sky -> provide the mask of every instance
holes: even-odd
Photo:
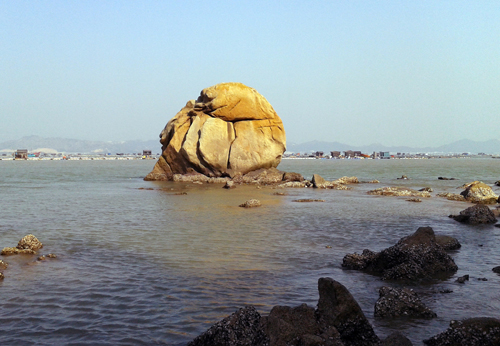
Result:
[[[202,89],[223,82],[240,82],[255,89],[269,101],[283,121],[288,142],[335,141],[357,146],[378,143],[385,145],[437,146],[463,139],[482,141],[500,138],[500,1],[292,1],[225,1],[116,1],[98,0],[74,1],[0,0],[0,142],[31,135],[105,141],[138,140],[154,140],[172,117],[191,99],[196,99]]]

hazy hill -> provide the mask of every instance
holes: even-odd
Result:
[[[141,141],[137,140],[116,142],[92,141],[81,140],[61,138],[45,138],[37,136],[29,136],[16,140],[8,141],[0,143],[0,150],[11,149],[11,150],[24,149],[31,151],[41,148],[48,148],[56,150],[57,152],[72,153],[110,153],[114,154],[119,153],[142,153],[143,150],[151,150],[155,154],[161,152],[161,145],[159,139],[147,141]]]
[[[9,150],[26,149],[33,151],[39,148],[48,148],[53,149],[58,152],[71,153],[142,153],[142,150],[152,150],[154,154],[161,152],[161,145],[158,139],[146,141],[135,140],[116,142],[94,141],[60,138],[45,138],[37,136],[27,136],[17,140],[0,142],[0,150],[11,149]],[[482,142],[463,139],[446,145],[435,147],[386,146],[376,143],[364,146],[354,146],[339,142],[313,141],[299,144],[291,142],[287,142],[287,151],[305,153],[315,151],[322,151],[326,153],[332,151],[359,150],[365,153],[369,153],[383,151],[388,151],[392,153],[402,152],[409,153],[418,153],[422,152],[431,153],[459,153],[468,152],[474,154],[480,153],[493,154],[500,154],[500,140],[490,140]]]
[[[338,142],[314,141],[299,144],[293,143],[287,143],[287,151],[304,153],[314,151],[322,151],[326,153],[333,151],[359,150],[365,153],[369,153],[383,151],[413,153],[429,153],[433,152],[444,153],[459,153],[468,152],[474,154],[480,153],[495,154],[500,154],[500,140],[490,140],[481,142],[463,139],[446,145],[435,147],[419,147],[397,146],[386,146],[376,143],[364,146],[354,146]]]

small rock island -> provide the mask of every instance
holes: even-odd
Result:
[[[252,171],[277,167],[286,149],[286,137],[282,121],[268,101],[254,89],[239,83],[222,83],[202,90],[197,100],[191,100],[169,121],[160,135],[160,142],[162,146],[162,154],[151,172],[146,176],[144,180],[173,180],[174,174],[200,174],[214,178],[244,175]]]

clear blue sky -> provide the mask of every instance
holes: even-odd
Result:
[[[353,145],[371,144],[423,146],[445,144],[464,138],[481,141],[500,137],[500,1],[182,1],[20,1],[0,0],[0,142],[28,135],[96,140],[156,139],[165,125],[188,100],[197,98],[201,89],[222,82],[241,82],[256,89],[268,99],[284,122],[288,141],[298,143],[313,140],[337,141]]]

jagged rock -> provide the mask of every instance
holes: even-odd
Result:
[[[443,192],[444,193],[439,193],[435,196],[442,197],[443,197],[449,200],[462,201],[466,201],[465,197],[459,194],[458,194]]]
[[[413,346],[412,342],[409,339],[399,332],[395,332],[391,334],[386,338],[386,339],[381,342],[380,346]]]
[[[478,181],[473,181],[475,182],[468,183],[462,186],[465,190],[461,192],[461,196],[462,194],[466,200],[474,203],[489,204],[497,204],[499,196],[494,193],[490,186],[487,185],[482,182]]]
[[[259,200],[255,199],[250,199],[244,203],[239,205],[239,207],[248,208],[259,207],[261,206],[261,202]]]
[[[293,308],[285,306],[275,306],[267,317],[261,317],[253,306],[244,308],[215,324],[202,334],[189,343],[188,346],[237,346],[241,345],[264,346],[270,345],[275,346],[377,346],[380,342],[357,302],[343,285],[330,278],[320,278],[318,281],[319,299],[316,310],[304,304]]]
[[[365,346],[378,345],[380,341],[358,304],[349,291],[340,283],[330,278],[320,278],[318,282],[319,298],[316,312],[318,321],[322,327],[331,326],[335,327],[340,334],[341,341],[346,346]]]
[[[437,316],[434,312],[422,303],[416,292],[407,288],[399,289],[385,286],[379,289],[379,298],[375,304],[374,315],[377,317],[399,317],[404,316],[410,317],[433,318]]]
[[[366,192],[371,195],[394,196],[418,197],[422,197],[426,198],[431,197],[430,193],[426,191],[418,191],[411,189],[403,187],[385,187],[372,190]]]
[[[328,184],[328,183],[324,178],[317,174],[313,174],[313,176],[311,180],[311,182],[314,188],[325,188]]]
[[[382,280],[413,280],[421,278],[430,278],[441,273],[454,273],[458,269],[452,258],[448,255],[442,247],[436,243],[434,231],[431,227],[419,227],[415,233],[399,240],[397,244],[378,253],[365,249],[361,255],[355,253],[346,255],[343,260],[342,266],[349,269],[364,270],[375,274],[382,275]]]
[[[488,206],[481,204],[477,204],[461,211],[459,215],[450,215],[449,217],[457,221],[468,224],[485,224],[496,223],[497,220],[493,213]]]
[[[249,306],[241,309],[212,326],[207,331],[196,338],[187,345],[190,346],[265,346],[269,345],[269,340],[265,333],[261,324],[261,316],[253,306]]]
[[[446,250],[456,250],[462,247],[461,246],[461,245],[457,239],[453,237],[445,235],[435,235],[436,243],[443,247]]]
[[[496,346],[500,345],[500,320],[495,318],[480,317],[478,318],[472,318],[459,321],[451,321],[450,326],[447,330],[424,341],[425,345],[436,346]]]
[[[222,83],[202,90],[198,99],[189,101],[168,123],[160,135],[162,147],[162,155],[145,180],[171,180],[173,174],[186,174],[197,172],[207,176],[213,177],[242,175],[261,168],[277,167],[286,148],[286,141],[283,123],[267,100],[255,90],[240,83]]]

